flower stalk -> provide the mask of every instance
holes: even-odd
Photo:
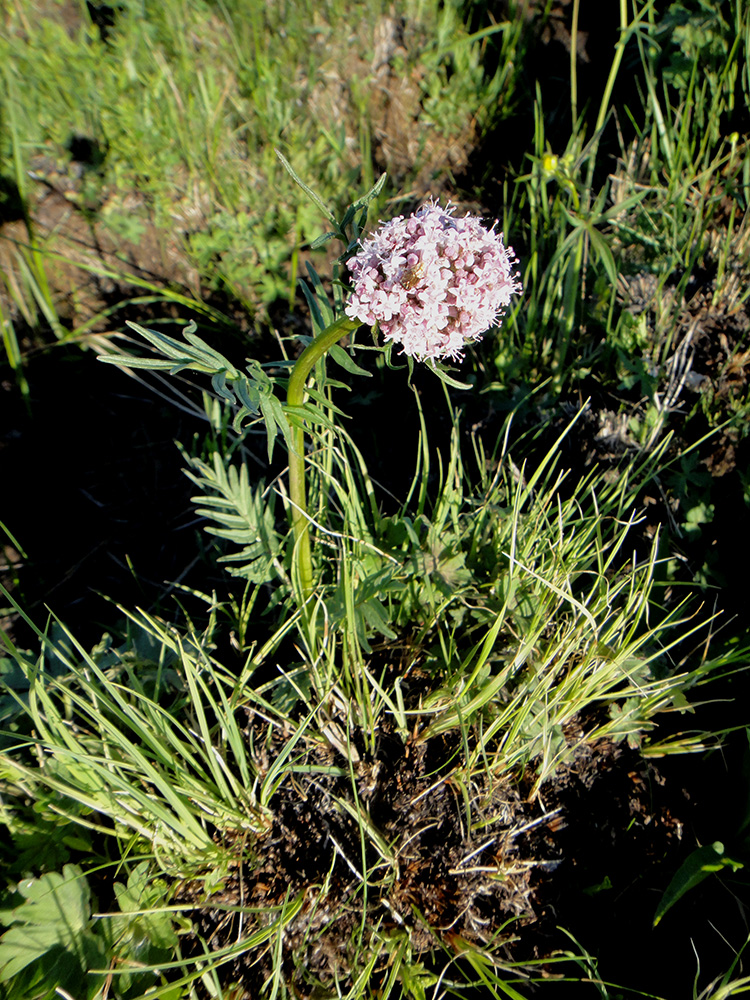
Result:
[[[499,322],[513,295],[522,289],[513,268],[517,262],[511,248],[505,246],[502,235],[484,227],[479,219],[468,215],[455,219],[453,206],[442,208],[433,200],[408,218],[399,216],[382,225],[375,236],[360,243],[359,252],[347,261],[354,288],[345,306],[345,315],[330,324],[304,351],[293,368],[287,388],[288,412],[294,419],[289,456],[290,521],[294,536],[293,578],[304,603],[314,590],[306,494],[303,405],[307,380],[317,361],[347,334],[364,324],[379,329],[385,343],[399,345],[405,355],[421,361],[462,358],[463,350]]]
[[[302,599],[306,600],[313,593],[313,577],[306,494],[304,437],[304,426],[301,414],[292,427],[292,446],[289,452],[289,495],[291,503],[290,520],[294,538],[293,567],[296,567]],[[287,405],[291,408],[303,406],[307,380],[315,365],[332,346],[361,325],[360,321],[343,316],[332,323],[306,347],[295,364],[290,377],[287,389]]]

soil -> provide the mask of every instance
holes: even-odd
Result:
[[[509,784],[493,786],[479,778],[467,789],[472,827],[460,780],[460,747],[453,737],[423,743],[404,741],[387,731],[381,731],[375,753],[353,750],[354,795],[346,759],[329,745],[314,746],[301,763],[321,768],[340,767],[343,776],[300,773],[284,784],[270,804],[273,818],[269,831],[247,848],[253,863],[239,866],[221,901],[226,905],[277,906],[303,892],[303,908],[286,930],[283,942],[285,972],[302,996],[316,979],[326,984],[348,975],[354,964],[353,950],[361,927],[366,939],[407,934],[417,955],[432,950],[438,940],[484,942],[503,924],[529,916],[529,879],[534,864],[519,851],[515,838],[526,811],[518,792]],[[217,949],[236,939],[238,915],[205,908],[196,922],[202,936]],[[251,952],[224,970],[225,983],[241,982],[246,996],[254,996],[269,972],[267,962]],[[363,901],[363,850],[356,822],[341,803],[363,808],[393,860],[384,860],[370,843],[366,848],[367,900]],[[382,945],[382,969],[387,966],[387,945]],[[392,864],[399,874],[391,880]]]
[[[123,604],[151,606],[187,576],[197,553],[190,485],[183,474],[174,438],[188,440],[201,426],[116,369],[96,363],[94,354],[70,357],[60,350],[40,358],[27,368],[32,391],[29,414],[15,388],[5,384],[0,433],[0,454],[4,482],[14,487],[4,491],[2,520],[14,534],[15,544],[5,543],[2,581],[33,619],[43,626],[48,606],[91,646],[112,623],[113,611],[99,595]],[[14,611],[4,621],[5,628],[22,644],[31,640]]]
[[[478,778],[462,791],[463,746],[455,734],[421,743],[380,731],[375,752],[369,756],[355,733],[352,762],[329,745],[312,746],[299,764],[318,766],[317,774],[300,773],[282,786],[270,804],[273,818],[267,833],[250,843],[238,843],[238,860],[221,893],[203,902],[201,884],[184,885],[175,900],[198,906],[195,927],[214,951],[243,939],[259,929],[251,917],[253,907],[277,907],[301,894],[303,903],[281,940],[285,976],[299,997],[315,996],[351,971],[358,934],[381,945],[373,983],[387,976],[390,951],[406,937],[413,953],[438,972],[464,945],[493,943],[498,962],[507,965],[507,975],[534,996],[537,983],[556,978],[564,996],[572,963],[560,964],[561,953],[579,950],[560,928],[565,928],[600,962],[601,974],[625,989],[649,991],[665,998],[687,996],[695,971],[688,939],[675,931],[673,916],[654,932],[649,925],[666,882],[695,844],[690,822],[693,804],[678,778],[625,744],[581,741],[582,727],[571,724],[566,735],[575,753],[530,800],[531,775],[491,782]],[[271,956],[254,950],[221,967],[220,981],[238,997],[255,997],[270,973]],[[394,867],[369,843],[365,850],[368,878],[366,902],[361,878],[363,849],[355,822],[341,802],[356,810],[358,803],[397,859]],[[698,891],[688,906],[698,944],[707,938],[697,909],[711,898],[711,889]],[[716,938],[701,955],[705,975],[713,973]],[[658,958],[666,946],[677,961],[660,974]],[[715,932],[736,937],[736,927],[719,917]],[[322,768],[341,767],[342,776],[325,775]],[[264,752],[272,755],[279,738],[272,737]]]

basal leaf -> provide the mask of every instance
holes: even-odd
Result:
[[[134,939],[147,939],[154,947],[164,949],[175,947],[177,943],[177,936],[169,913],[161,909],[165,905],[167,889],[163,879],[152,879],[149,863],[145,861],[137,865],[128,878],[127,886],[116,882],[114,886],[118,903],[123,916],[116,918],[119,934],[128,934]]]
[[[738,863],[724,856],[724,845],[718,841],[710,845],[702,846],[691,853],[676,872],[660,901],[653,922],[655,928],[671,907],[688,892],[699,884],[710,875],[727,867],[741,867]]]
[[[90,920],[90,893],[86,879],[78,865],[65,865],[62,873],[52,872],[35,879],[23,879],[16,888],[24,901],[4,916],[5,922],[13,925],[0,937],[0,982],[6,982],[32,962],[40,958],[56,945],[79,956],[83,954],[82,937],[87,930]]]

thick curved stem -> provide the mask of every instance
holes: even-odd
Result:
[[[294,536],[295,554],[294,563],[296,567],[303,599],[309,597],[313,590],[313,580],[309,526],[307,514],[304,451],[304,428],[300,422],[292,428],[292,447],[289,453],[289,493],[291,504],[290,521]],[[295,364],[289,382],[287,392],[287,405],[291,407],[302,407],[307,379],[318,360],[334,345],[346,335],[359,327],[361,323],[343,316],[333,323],[308,345]]]

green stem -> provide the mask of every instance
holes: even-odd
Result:
[[[586,185],[587,195],[586,199],[587,205],[590,198],[590,191],[593,181],[593,171],[602,130],[607,117],[610,101],[616,78],[617,77],[631,29],[638,20],[637,16],[631,25],[628,20],[627,0],[619,0],[620,14],[620,23],[619,34],[612,63],[603,94],[595,126],[593,142],[589,157],[588,171]]]
[[[578,38],[578,29],[580,0],[574,0],[571,29],[570,30],[570,62],[571,118],[573,131],[575,132],[577,125],[577,101],[578,97],[577,80]]]
[[[300,420],[292,429],[292,447],[289,453],[289,494],[291,502],[290,522],[293,531],[295,548],[295,560],[303,599],[309,597],[313,590],[313,580],[309,526],[307,513],[304,451],[304,426]],[[290,407],[302,407],[307,379],[315,365],[326,352],[346,335],[359,327],[361,323],[345,316],[335,321],[307,346],[295,364],[288,384],[286,404]]]

